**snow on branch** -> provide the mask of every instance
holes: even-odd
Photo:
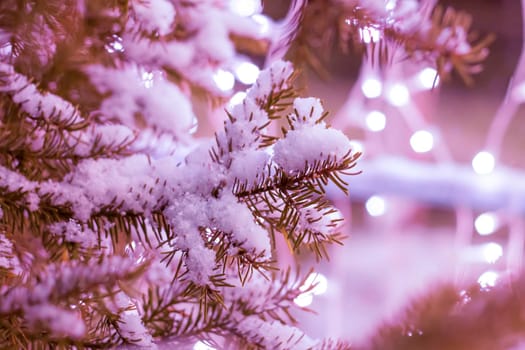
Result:
[[[413,59],[428,61],[436,66],[440,77],[447,78],[454,69],[468,85],[473,82],[472,75],[480,72],[482,63],[488,55],[488,47],[495,37],[488,35],[478,39],[471,31],[472,17],[464,12],[455,10],[451,7],[436,6],[436,0],[417,1],[413,0],[391,1],[361,0],[317,0],[309,2],[305,9],[300,31],[293,50],[298,59],[304,60],[320,73],[326,74],[323,61],[330,52],[335,41],[343,52],[348,52],[350,45],[364,50],[372,62],[378,61],[381,65],[391,63],[396,57],[405,55]],[[312,34],[311,28],[323,28],[317,31],[322,38]]]
[[[147,126],[160,133],[169,133],[178,139],[184,140],[188,138],[190,130],[196,122],[196,117],[193,112],[191,104],[187,97],[183,94],[177,86],[163,79],[158,79],[153,82],[144,82],[144,76],[150,74],[153,78],[153,73],[130,65],[116,69],[93,65],[86,69],[92,82],[100,93],[109,95],[101,104],[99,111],[105,119],[116,120],[134,130],[139,130]]]
[[[108,257],[104,264],[97,261],[86,263],[73,262],[69,263],[52,264],[23,284],[1,292],[0,315],[0,324],[3,332],[9,331],[21,347],[29,347],[51,341],[59,341],[66,345],[82,344],[82,340],[86,338],[87,327],[85,313],[95,312],[97,308],[102,307],[107,303],[106,298],[118,290],[117,281],[132,280],[142,273],[144,266],[138,266],[129,260],[118,257]],[[88,289],[91,293],[89,300],[99,306],[86,306],[88,299],[83,303],[81,297]],[[84,345],[88,345],[86,339]]]
[[[79,161],[83,159],[94,159],[103,156],[119,156],[127,153],[127,148],[135,138],[133,131],[123,125],[107,124],[98,124],[89,118],[85,118],[79,110],[74,105],[55,94],[43,91],[38,85],[30,81],[23,75],[15,72],[13,66],[6,64],[0,64],[0,98],[7,111],[2,117],[0,127],[0,148],[4,162],[8,167],[21,173],[31,179],[38,179],[49,178],[59,179],[67,173]]]
[[[12,66],[4,63],[0,63],[0,92],[9,93],[14,103],[19,104],[24,111],[33,117],[39,116],[50,122],[59,123],[66,121],[68,126],[72,126],[85,120],[79,112],[72,104],[58,96],[48,93],[41,93],[33,83],[24,76],[15,72]]]
[[[268,33],[263,32],[259,23],[251,18],[240,16],[230,11],[221,2],[197,1],[173,1],[172,5],[165,1],[158,1],[155,5],[137,1],[132,1],[132,8],[135,16],[126,26],[130,29],[122,35],[122,51],[126,59],[151,69],[158,68],[165,69],[172,78],[188,82],[193,86],[219,96],[225,94],[217,86],[213,78],[219,68],[231,69],[238,51],[261,51],[259,47],[263,41],[269,41]],[[153,30],[156,34],[153,41],[147,35],[137,34],[137,28],[149,32]],[[161,17],[160,21],[153,25],[153,19]]]
[[[217,132],[215,142],[203,143],[188,154],[181,163],[172,156],[152,158],[142,154],[115,156],[111,154],[79,160],[59,179],[33,179],[5,166],[0,169],[0,204],[3,213],[0,222],[10,228],[6,239],[15,243],[27,229],[43,241],[30,243],[44,255],[32,257],[24,266],[38,265],[47,254],[55,261],[72,259],[100,265],[97,269],[125,274],[126,268],[112,265],[105,257],[129,256],[117,258],[137,268],[147,267],[137,275],[138,285],[118,276],[104,281],[121,280],[121,298],[102,310],[90,300],[82,299],[99,318],[89,319],[82,313],[77,331],[61,335],[72,341],[115,344],[135,341],[133,337],[139,335],[149,343],[149,336],[176,336],[182,338],[197,334],[231,335],[241,344],[258,344],[262,346],[311,346],[317,343],[295,328],[281,323],[287,316],[298,287],[281,281],[281,289],[274,290],[275,279],[261,277],[272,267],[275,235],[282,233],[294,251],[307,246],[319,257],[326,256],[325,244],[339,242],[339,214],[324,197],[325,187],[332,182],[344,189],[342,176],[355,166],[359,153],[352,152],[349,140],[342,134],[328,127],[323,120],[327,116],[318,99],[296,97],[292,84],[293,68],[290,63],[278,61],[262,72],[242,103],[230,109],[222,131]],[[63,320],[79,316],[70,305],[44,303],[57,295],[77,291],[93,292],[89,280],[100,274],[85,276],[86,270],[57,263],[62,269],[38,301],[38,309],[29,309],[31,294],[41,287],[30,284],[3,299],[11,302],[1,306],[6,314],[28,309],[34,317],[55,309],[56,318],[30,320],[27,315],[23,320],[38,328],[44,320],[58,337]],[[258,299],[269,304],[263,308],[229,290],[265,291]],[[86,331],[100,326],[107,330],[94,339],[85,339]],[[281,121],[289,123],[279,134],[272,133],[269,125]],[[67,287],[58,285],[62,277],[75,273]],[[289,147],[295,148],[295,154],[287,153]]]

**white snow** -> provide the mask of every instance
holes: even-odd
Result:
[[[269,68],[262,71],[253,87],[248,90],[247,95],[256,100],[261,100],[266,98],[274,90],[280,90],[288,87],[287,84],[293,72],[293,67],[291,63],[286,61],[276,60],[278,61],[273,62]]]
[[[97,246],[98,240],[98,236],[95,232],[90,229],[86,227],[82,227],[77,223],[71,220],[67,222],[60,222],[52,224],[49,227],[50,232],[54,234],[63,238],[67,242],[76,243],[80,245],[85,248],[93,248]]]
[[[273,149],[274,153],[273,159],[282,169],[288,173],[302,171],[307,163],[313,165],[315,161],[331,159],[341,159],[351,149],[349,140],[341,131],[334,129],[328,129],[321,124],[317,124],[312,127],[289,131],[284,139],[277,141]]]
[[[105,99],[100,108],[101,113],[108,118],[118,118],[123,124],[135,129],[143,128],[144,124],[157,130],[171,133],[180,138],[186,138],[189,131],[193,125],[193,121],[196,117],[193,112],[188,97],[184,95],[176,85],[161,79],[156,80],[154,84],[148,87],[144,86],[138,68],[133,66],[116,69],[107,68],[93,65],[87,69],[90,79],[97,87],[101,93],[108,93],[112,95]]]
[[[36,85],[32,83],[24,76],[15,72],[12,66],[4,63],[0,63],[0,72],[4,73],[8,75],[7,84],[0,86],[0,91],[7,92],[11,94],[14,102],[20,104],[24,111],[33,116],[41,116],[45,119],[50,120],[67,120],[71,122],[79,122],[84,120],[78,111],[72,104],[58,96],[48,92],[44,93],[38,91]]]
[[[175,16],[175,10],[171,2],[167,0],[151,0],[147,1],[143,0],[134,0],[130,3],[132,7],[139,25],[144,29],[151,32],[157,31],[161,35],[168,34],[172,29]]]
[[[283,324],[277,321],[266,322],[254,315],[242,319],[238,326],[239,330],[255,342],[260,341],[265,349],[292,349],[303,350],[310,349],[318,343],[314,341],[297,328]]]
[[[0,267],[10,270],[11,273],[18,275],[22,273],[22,267],[18,258],[14,253],[13,247],[13,243],[2,233],[0,233]],[[0,292],[2,292],[2,286],[0,286]]]
[[[77,312],[66,310],[51,304],[43,303],[42,304],[28,305],[24,307],[25,315],[25,319],[29,325],[40,324],[49,330],[55,335],[67,336],[76,339],[80,339],[85,335],[86,327],[79,313]]]
[[[118,325],[120,335],[124,337],[128,341],[133,344],[140,347],[146,347],[149,349],[156,349],[156,346],[153,342],[152,336],[149,333],[142,322],[141,318],[136,309],[128,310],[121,313]]]
[[[311,97],[306,98],[298,98],[294,99],[293,105],[296,116],[300,118],[299,121],[303,121],[306,125],[312,125],[324,115],[324,109],[321,103],[320,99]]]

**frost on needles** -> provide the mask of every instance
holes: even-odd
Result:
[[[242,102],[227,110],[228,118],[214,140],[200,144],[180,162],[171,156],[153,157],[133,150],[132,134],[105,130],[103,125],[83,125],[61,134],[56,147],[78,158],[55,177],[39,178],[5,161],[0,168],[0,198],[2,231],[0,235],[0,345],[26,347],[49,344],[64,347],[97,347],[128,343],[151,347],[158,338],[181,342],[198,339],[219,342],[223,339],[242,347],[283,348],[340,347],[339,343],[321,342],[310,338],[294,327],[293,300],[300,293],[301,279],[288,272],[275,271],[274,244],[277,235],[283,236],[293,250],[310,249],[320,258],[327,255],[326,244],[339,242],[340,216],[324,197],[324,188],[330,181],[347,190],[341,175],[350,173],[360,153],[353,153],[346,135],[325,125],[326,114],[318,98],[297,98],[291,83],[293,68],[289,62],[278,61],[262,72]],[[23,114],[46,125],[56,123],[75,125],[82,122],[76,109],[57,96],[42,93],[7,65],[3,65],[2,94]],[[35,141],[21,140],[19,146],[35,151]],[[81,151],[72,140],[87,140]],[[281,126],[278,134],[269,132],[273,124]],[[96,154],[92,154],[94,140],[98,140]],[[41,132],[53,132],[51,127]]]

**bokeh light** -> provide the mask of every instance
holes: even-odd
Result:
[[[489,235],[495,232],[498,227],[499,223],[498,217],[494,213],[486,212],[488,213],[483,213],[478,216],[475,220],[474,225],[476,230],[479,234],[483,236],[485,235]]]
[[[417,153],[423,153],[428,152],[433,149],[434,144],[434,140],[433,135],[429,131],[423,130],[416,131],[411,137],[410,142],[411,148]]]
[[[406,86],[405,85],[400,83],[397,83],[393,85],[388,89],[387,97],[388,101],[394,106],[399,107],[406,105],[409,102],[410,98],[410,93]]]
[[[479,174],[487,174],[491,173],[494,169],[495,165],[495,159],[493,155],[489,152],[485,151],[478,152],[472,161],[472,166],[475,172]]]
[[[499,260],[503,254],[503,248],[499,244],[492,242],[486,244],[482,246],[483,257],[486,262],[491,264],[494,263]]]
[[[382,90],[382,82],[374,78],[368,78],[362,83],[361,88],[362,91],[365,97],[370,98],[376,98],[380,96],[381,96]]]
[[[384,130],[384,129],[386,125],[386,118],[385,114],[379,111],[375,110],[370,112],[366,115],[365,120],[367,127],[370,131],[377,132]]]
[[[384,198],[380,196],[376,195],[374,195],[367,200],[365,204],[366,209],[369,215],[375,217],[384,215],[386,211],[386,202]]]
[[[220,69],[213,75],[213,79],[218,88],[223,91],[229,91],[233,89],[235,83],[235,79],[234,75],[230,72],[222,69]]]
[[[438,86],[439,84],[439,77],[437,73],[436,69],[428,67],[424,68],[421,72],[420,71],[417,77],[419,83],[421,88],[427,89],[431,89]]]
[[[237,78],[241,83],[249,85],[254,84],[257,79],[259,75],[260,71],[258,66],[250,62],[240,62],[235,68],[235,74]]]
[[[497,272],[493,271],[486,271],[479,277],[477,281],[479,285],[483,288],[488,288],[496,286],[499,275]]]

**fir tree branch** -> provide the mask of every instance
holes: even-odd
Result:
[[[3,159],[2,164],[19,171],[32,179],[40,179],[50,178],[59,179],[72,170],[73,166],[83,159],[94,159],[102,157],[114,157],[129,154],[129,145],[133,142],[134,136],[122,127],[97,125],[84,118],[74,106],[54,94],[39,92],[37,86],[31,83],[23,76],[16,73],[9,65],[1,65],[0,84],[2,111],[0,129],[0,148]],[[108,132],[112,132],[114,139],[108,140]]]
[[[379,10],[363,2],[351,1],[318,0],[309,2],[305,10],[304,17],[296,42],[291,51],[291,55],[298,60],[304,60],[323,76],[327,74],[323,55],[332,51],[334,42],[346,53],[350,44],[365,52],[373,62],[377,59],[383,65],[391,62],[396,51],[401,48],[410,59],[429,61],[435,65],[441,78],[447,78],[454,69],[467,85],[472,83],[472,75],[480,72],[482,63],[488,55],[488,47],[495,38],[490,34],[478,40],[471,30],[471,16],[464,12],[438,6],[433,11],[429,11],[427,3],[423,2],[418,9],[406,9],[401,5],[389,12],[385,9]]]
[[[118,289],[117,282],[121,280],[134,280],[144,272],[145,266],[137,265],[130,261],[115,257],[109,259],[107,264],[101,264],[98,260],[87,263],[70,262],[50,265],[40,273],[34,275],[30,280],[19,286],[15,286],[2,293],[2,302],[0,306],[1,323],[0,344],[12,344],[16,342],[23,348],[30,348],[35,341],[67,347],[81,345],[86,338],[86,325],[83,320],[84,312],[93,312],[95,308],[105,310],[105,298],[114,295]],[[80,299],[81,301],[79,312],[75,310]],[[85,294],[89,290],[91,294]]]
[[[448,349],[452,350],[475,349],[487,350],[492,349],[509,349],[518,348],[523,345],[519,342],[525,334],[522,297],[525,290],[524,276],[507,280],[502,275],[498,286],[493,287],[476,285],[463,289],[449,285],[438,286],[425,295],[414,302],[401,315],[399,323],[387,323],[380,328],[367,344],[356,349],[383,349],[388,350],[401,349],[405,350],[418,349]]]
[[[328,201],[323,197],[326,185],[331,182],[337,185],[346,194],[348,184],[340,177],[345,175],[358,174],[349,172],[355,166],[360,154],[348,152],[342,160],[328,158],[322,161],[316,161],[313,165],[306,164],[304,170],[294,174],[289,174],[281,169],[273,170],[268,166],[266,175],[259,178],[257,183],[252,184],[236,182],[233,188],[234,193],[240,201],[247,204],[255,216],[271,227],[274,227],[285,236],[293,250],[297,251],[304,245],[314,252],[318,258],[327,257],[325,243],[340,243],[342,236],[336,233],[330,234],[323,234],[320,229],[309,229],[309,225],[323,220],[322,216],[327,216],[335,212]],[[330,220],[325,224],[329,227],[337,227],[338,217]],[[312,215],[311,210],[318,212]],[[275,231],[271,231],[273,235]]]
[[[291,105],[299,103],[291,84],[293,68],[289,63],[277,62],[261,74],[242,107],[232,111],[224,132],[219,133],[211,160],[203,147],[191,151],[183,161],[137,152],[131,145],[137,133],[147,128],[172,134],[180,142],[193,124],[190,96],[195,86],[222,98],[222,94],[213,78],[218,69],[231,69],[237,51],[266,49],[267,40],[251,17],[240,17],[218,2],[156,0],[148,3],[141,0],[119,1],[60,1],[6,0],[0,4],[0,229],[0,348],[105,348],[127,343],[152,346],[151,335],[195,339],[210,335],[227,338],[245,348],[269,348],[316,344],[300,331],[283,323],[294,321],[291,312],[298,285],[287,286],[288,278],[265,279],[262,275],[274,269],[269,232],[290,226],[281,206],[288,206],[287,212],[305,211],[301,224],[316,225],[320,218],[333,213],[322,197],[324,184],[345,171],[347,149],[320,147],[322,153],[290,170],[283,164],[280,148],[300,127],[293,126],[281,135],[269,135],[269,123],[282,121]],[[255,167],[251,178],[241,167],[254,154],[262,165],[268,158],[263,154],[272,146],[278,151],[272,160],[283,174],[267,174],[275,188],[261,192],[281,195],[265,222],[254,216],[246,201],[232,189],[240,184],[258,184],[252,180],[266,173]],[[254,283],[262,280],[257,291],[263,306],[248,297],[228,293]],[[315,235],[295,236],[297,245],[313,243],[322,232],[315,231]],[[323,128],[315,106],[303,123],[315,118]],[[148,83],[144,82],[154,71],[163,77]],[[323,131],[307,125],[306,129],[323,136]],[[315,200],[309,207],[307,197]]]

